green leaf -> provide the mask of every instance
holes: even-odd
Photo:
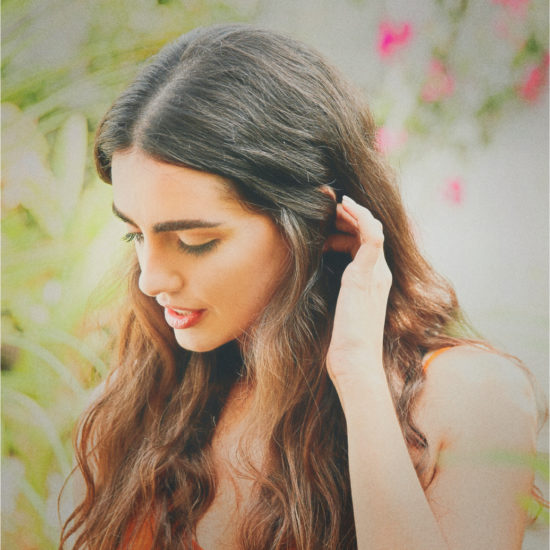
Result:
[[[59,375],[60,379],[66,383],[73,391],[80,400],[84,399],[85,391],[71,371],[56,357],[50,352],[42,346],[24,337],[4,334],[2,336],[5,343],[25,350],[35,355]]]
[[[58,433],[46,410],[30,397],[10,388],[4,387],[2,392],[4,401],[3,405],[4,415],[8,417],[15,416],[19,421],[23,417],[25,417],[41,429],[49,444],[55,456],[62,474],[67,477],[71,470],[71,463],[66,453]],[[23,411],[23,416],[21,413],[21,408]]]
[[[86,166],[87,142],[87,119],[81,113],[72,113],[58,132],[55,143],[52,160],[52,169],[55,176],[55,189],[51,189],[58,198],[57,204],[66,226],[67,221],[74,212],[83,185]]]

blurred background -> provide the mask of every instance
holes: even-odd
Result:
[[[395,167],[417,236],[431,263],[453,282],[472,324],[494,344],[523,359],[547,394],[548,382],[548,10],[545,0],[375,0],[116,0],[2,0],[2,543],[7,550],[54,549],[58,539],[57,497],[72,463],[71,434],[75,419],[112,359],[113,314],[124,287],[117,267],[125,254],[120,243],[121,229],[110,213],[110,187],[100,182],[94,172],[91,151],[94,129],[104,111],[137,71],[142,62],[167,42],[196,26],[231,21],[254,23],[285,32],[318,48],[366,93],[379,124],[378,143]],[[548,516],[543,513],[527,534],[524,550],[548,548]],[[548,485],[547,425],[541,433],[539,456],[535,462],[543,488]]]

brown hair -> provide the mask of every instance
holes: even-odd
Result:
[[[341,254],[321,252],[335,215],[335,203],[318,189],[329,185],[339,198],[345,193],[369,209],[384,226],[386,258],[393,276],[384,335],[384,364],[406,443],[422,457],[428,441],[414,423],[412,411],[423,382],[422,358],[428,351],[466,341],[462,317],[452,287],[429,266],[416,247],[394,178],[376,148],[374,120],[356,92],[314,51],[284,36],[247,26],[233,25],[194,30],[162,50],[109,109],[98,129],[95,150],[98,173],[109,183],[112,153],[137,148],[157,160],[224,176],[245,206],[273,217],[292,250],[292,263],[283,282],[240,347],[233,342],[205,354],[179,349],[156,301],[138,291],[139,266],[135,262],[129,278],[129,305],[121,333],[118,361],[106,389],[81,418],[77,448],[78,465],[86,482],[86,496],[65,524],[61,546],[74,533],[75,548],[116,549],[124,537],[137,533],[140,525],[153,518],[154,548],[188,549],[195,526],[214,498],[216,483],[210,448],[216,423],[232,385],[240,375],[255,387],[252,415],[265,434],[269,459],[261,469],[250,463],[244,444],[242,450],[243,467],[255,482],[254,497],[239,529],[242,549],[347,549],[356,547],[348,471],[345,421],[338,397],[326,371],[325,362],[341,275],[351,258]],[[422,474],[421,457],[415,467]]]

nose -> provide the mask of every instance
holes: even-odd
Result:
[[[140,273],[138,285],[141,292],[151,297],[155,297],[161,293],[173,293],[179,290],[183,283],[183,275],[177,259],[160,245],[153,245],[144,243],[138,253],[138,257],[140,268]]]

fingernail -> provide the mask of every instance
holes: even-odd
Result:
[[[342,202],[345,202],[349,204],[356,204],[356,202],[348,196],[347,195],[343,195],[342,200]]]

